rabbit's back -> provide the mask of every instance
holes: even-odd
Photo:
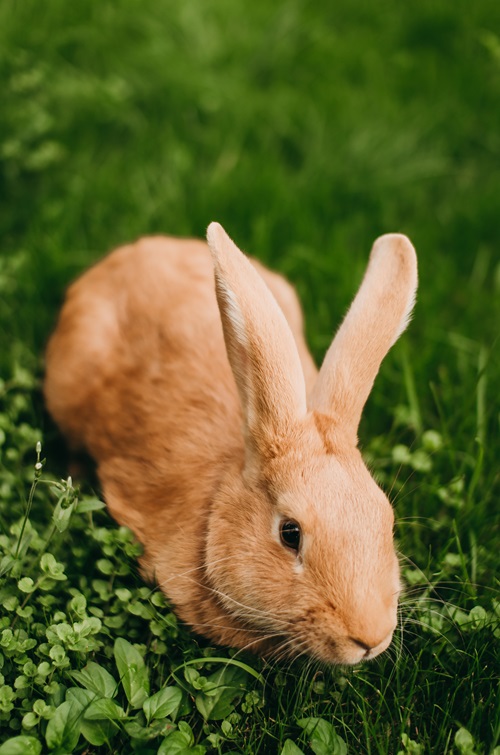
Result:
[[[181,436],[197,438],[196,453],[203,455],[204,437],[207,441],[207,451],[213,450],[222,428],[238,427],[238,404],[235,386],[224,349],[222,329],[214,292],[212,263],[206,246],[203,242],[159,237],[142,239],[135,244],[118,249],[88,271],[70,287],[56,330],[47,348],[45,392],[49,410],[75,449],[84,448],[99,463],[111,455],[130,455],[135,447],[141,454],[151,445],[151,458],[158,458],[164,445],[173,454],[174,444],[168,440],[175,437],[175,447],[181,448]],[[179,452],[189,455],[189,444]]]
[[[222,327],[215,294],[212,262],[206,242],[165,237],[150,237],[116,250],[90,269],[69,288],[55,331],[49,342],[46,355],[45,397],[48,409],[74,450],[86,450],[95,461],[103,492],[112,514],[119,522],[130,527],[143,542],[152,540],[147,533],[179,519],[186,525],[185,510],[191,509],[193,526],[197,518],[195,509],[201,510],[212,493],[225,462],[244,455],[240,401],[225,350]],[[280,303],[296,335],[306,371],[313,377],[316,372],[302,335],[302,317],[295,291],[283,278],[254,263]]]

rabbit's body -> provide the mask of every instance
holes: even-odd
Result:
[[[392,541],[393,510],[366,470],[354,443],[358,417],[344,423],[340,414],[360,411],[375,375],[381,356],[370,357],[370,333],[364,335],[368,350],[361,369],[362,397],[356,393],[356,376],[349,375],[334,407],[325,398],[349,367],[349,357],[316,380],[316,371],[303,338],[301,310],[291,286],[256,262],[250,265],[218,227],[213,227],[211,245],[216,261],[217,299],[214,287],[214,266],[206,243],[168,238],[145,239],[115,251],[72,285],[47,351],[45,391],[48,408],[75,450],[84,449],[94,458],[106,502],[117,522],[129,526],[143,546],[142,569],[167,593],[180,617],[215,642],[266,652],[274,647],[348,663],[376,655],[389,644],[395,624],[399,571]],[[300,549],[283,542],[283,522],[300,523]],[[411,304],[412,292],[395,300],[399,330]],[[397,335],[393,325],[383,336],[383,355]],[[334,343],[348,337],[349,316]],[[314,406],[306,409],[306,386]]]
[[[238,644],[233,628],[203,585],[206,576],[192,567],[203,559],[203,534],[213,495],[224,473],[238,480],[244,457],[241,409],[234,378],[227,359],[214,286],[213,264],[207,244],[202,241],[152,236],[114,251],[70,287],[58,328],[47,351],[45,393],[48,408],[74,450],[85,449],[97,463],[97,471],[109,509],[116,520],[131,529],[144,546],[143,570],[164,588],[183,619],[210,637],[206,623],[216,622],[219,642]],[[303,339],[301,310],[294,291],[284,279],[253,261],[287,314],[303,356],[304,369],[313,380],[316,370]],[[188,585],[177,576],[186,573]]]

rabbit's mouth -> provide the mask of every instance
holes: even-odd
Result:
[[[308,654],[324,662],[336,665],[356,665],[362,662],[372,660],[385,651],[390,646],[393,635],[393,629],[380,641],[374,645],[370,645],[360,640],[350,637],[327,638],[322,642],[317,643],[313,641],[310,645]]]
[[[328,624],[325,620],[326,616],[324,611],[309,609],[304,615],[291,621],[291,631],[286,638],[275,638],[270,654],[276,657],[295,658],[301,656],[309,656],[325,663],[336,665],[355,665],[362,662],[372,660],[385,651],[391,645],[396,623],[389,614],[384,621],[380,619],[369,629],[358,624],[357,634],[353,621],[349,627],[338,617],[332,618],[330,614]]]

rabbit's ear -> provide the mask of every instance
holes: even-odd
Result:
[[[306,393],[304,376],[294,338],[283,313],[264,281],[247,258],[236,246],[218,223],[211,223],[207,232],[207,239],[214,260],[216,291],[222,322],[227,353],[241,399],[245,424],[247,451],[265,454],[278,439],[287,435],[290,429],[306,412]]]
[[[417,285],[417,264],[415,251],[411,243],[403,234],[388,234],[379,238],[374,244],[367,269],[359,290],[327,353],[309,400],[310,408],[331,417],[336,425],[347,433],[349,440],[357,443],[357,432],[362,412],[383,358],[408,324],[414,304]]]

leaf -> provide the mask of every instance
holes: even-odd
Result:
[[[118,731],[118,727],[113,721],[107,720],[96,720],[88,721],[84,719],[81,723],[81,732],[85,739],[91,744],[98,747],[109,742]]]
[[[96,692],[74,687],[67,690],[66,696],[68,701],[70,701],[77,707],[79,707],[83,717],[80,722],[80,729],[81,733],[88,742],[95,746],[100,746],[110,741],[110,740],[118,730],[117,725],[108,719],[92,720],[86,720],[85,716],[95,703],[101,702],[114,704],[113,701],[96,699]]]
[[[152,696],[146,699],[143,704],[143,709],[148,723],[153,719],[160,719],[175,714],[179,708],[182,700],[182,691],[177,687],[168,685]]]
[[[76,513],[81,514],[103,509],[105,508],[105,503],[97,498],[85,498],[77,503],[76,509]]]
[[[283,748],[280,755],[304,755],[303,751],[291,740],[287,739],[284,744]]]
[[[67,495],[65,491],[59,499],[53,512],[52,519],[55,527],[60,534],[68,528],[75,504],[75,500],[68,505],[67,504]]]
[[[114,678],[105,668],[94,662],[89,662],[84,668],[79,671],[72,671],[70,676],[85,688],[105,698],[113,698],[116,694],[118,688],[118,684]]]
[[[131,739],[145,742],[158,736],[158,732],[152,727],[147,727],[140,724],[136,717],[124,724],[124,728]]]
[[[98,699],[90,703],[84,712],[81,724],[81,732],[87,741],[96,746],[100,746],[110,741],[115,734],[119,731],[119,726],[114,722],[125,717],[125,711],[112,700],[108,699]]]
[[[157,755],[205,755],[207,749],[201,745],[196,745],[192,747],[180,747],[176,740],[170,740],[169,736],[168,740],[164,740],[159,749]]]
[[[201,745],[193,745],[194,739],[191,729],[187,723],[181,721],[179,724],[179,729],[173,732],[166,737],[161,744],[156,755],[205,755],[206,751],[205,747]]]
[[[228,665],[211,675],[207,680],[209,692],[200,692],[195,699],[195,705],[205,720],[220,720],[225,718],[231,713],[234,708],[234,702],[236,698],[240,697],[246,688],[246,683],[248,680],[247,672],[240,668],[232,665]]]
[[[64,565],[56,561],[55,556],[51,553],[44,553],[40,560],[40,566],[42,571],[56,581],[62,581],[68,579],[64,573]]]
[[[114,649],[114,655],[121,682],[130,705],[134,709],[142,707],[144,701],[148,698],[150,689],[149,682],[148,671],[144,663],[143,658],[137,649],[126,640],[122,638],[118,638],[115,642]]]
[[[460,727],[457,731],[454,738],[454,742],[455,746],[461,755],[474,755],[474,740],[470,732],[466,728]]]
[[[81,706],[75,701],[68,700],[59,705],[53,716],[48,722],[45,735],[47,744],[49,748],[54,750],[59,748],[68,752],[73,752],[78,742],[80,731],[80,722],[82,711]]]
[[[8,573],[12,568],[17,561],[9,553],[1,558],[0,565],[0,577],[1,577]],[[13,738],[16,739],[18,738]]]
[[[24,577],[19,580],[17,585],[19,590],[25,593],[30,593],[32,592],[37,588],[32,578],[28,577]]]
[[[76,705],[79,705],[82,711],[82,712],[95,700],[97,696],[95,692],[75,687],[72,687],[66,690],[66,700],[71,702]]]
[[[190,685],[195,687],[195,689],[199,689],[199,685],[197,684],[200,674],[198,670],[187,666],[184,670],[184,677]]]
[[[423,746],[410,738],[410,736],[406,733],[402,733],[401,738],[402,743],[404,748],[404,752],[408,755],[423,755]]]
[[[118,720],[126,716],[125,711],[116,703],[112,700],[108,699],[98,699],[91,703],[85,711],[84,716],[84,720]]]
[[[321,718],[310,717],[298,720],[297,722],[299,726],[304,729],[305,734],[310,737],[310,747],[316,755],[347,755],[347,747],[343,739],[338,736],[331,723]]]
[[[39,755],[42,749],[42,743],[37,739],[30,736],[16,736],[5,741],[0,747],[0,755]]]

